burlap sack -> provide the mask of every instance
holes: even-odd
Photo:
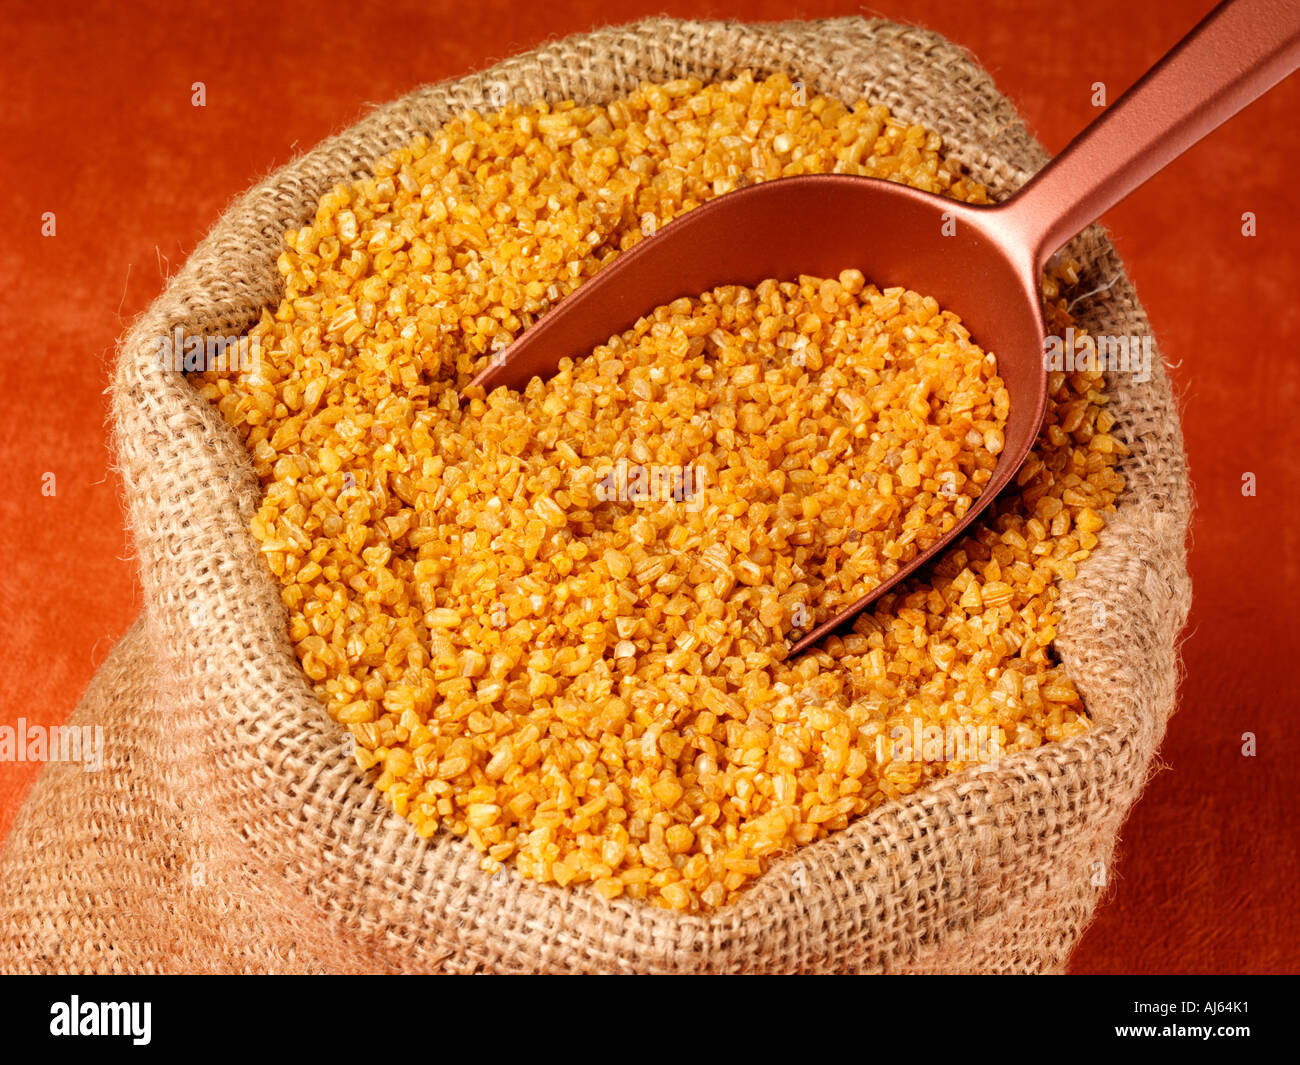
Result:
[[[656,20],[571,38],[459,81],[422,89],[382,109],[269,178],[233,205],[122,344],[113,385],[116,441],[147,608],[94,680],[72,722],[104,726],[108,758],[99,774],[65,763],[48,765],[18,818],[0,864],[0,965],[14,971],[1060,971],[1101,895],[1120,826],[1143,785],[1173,706],[1178,672],[1175,642],[1190,600],[1183,554],[1190,497],[1177,413],[1162,366],[1142,385],[1125,375],[1112,382],[1129,487],[1094,556],[1066,589],[1059,648],[1097,724],[1086,735],[1003,760],[995,770],[949,777],[778,863],[735,904],[705,916],[678,916],[634,901],[539,885],[506,871],[489,879],[470,845],[445,833],[425,842],[386,807],[346,754],[342,734],[310,691],[289,645],[277,590],[247,530],[260,493],[248,457],[220,418],[180,376],[153,368],[159,334],[235,335],[278,299],[276,260],[284,231],[305,221],[321,193],[462,108],[489,106],[495,84],[517,99],[606,101],[644,79],[782,72],[849,102],[862,95],[942,134],[948,151],[1000,196],[1017,188],[1046,158],[1011,107],[969,56],[928,32],[862,19],[759,26]],[[1079,304],[1081,322],[1098,333],[1148,334],[1148,323],[1110,243],[1094,228],[1072,250],[1087,266],[1079,293],[1120,276],[1111,288]]]

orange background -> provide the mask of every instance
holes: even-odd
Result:
[[[463,74],[552,37],[654,14],[770,20],[864,13],[925,25],[972,50],[1053,153],[1092,118],[1091,85],[1104,80],[1112,100],[1204,14],[1209,0],[1094,0],[1051,6],[1026,0],[877,0],[873,10],[835,2],[554,0],[540,5],[497,0],[276,3],[238,0],[199,11],[162,3],[7,2],[0,4],[0,129],[4,238],[0,243],[0,426],[0,722],[59,723],[142,606],[108,444],[106,389],[115,340],[238,192],[366,110],[422,84]],[[1296,971],[1300,964],[1295,812],[1300,733],[1295,723],[1297,535],[1286,519],[1295,515],[1298,381],[1295,249],[1300,223],[1297,77],[1278,87],[1106,216],[1182,393],[1188,449],[1199,503],[1191,562],[1196,598],[1184,648],[1187,676],[1156,775],[1125,829],[1112,895],[1073,957],[1074,972]],[[35,766],[0,763],[0,837],[35,777]],[[1257,213],[1258,237],[1241,235],[1242,212]],[[1258,756],[1241,756],[1242,732],[1257,733]],[[206,82],[207,107],[190,105],[194,81]],[[1257,474],[1258,496],[1242,497],[1242,474]],[[41,236],[41,216],[56,212],[57,235]],[[56,474],[57,495],[40,492],[46,472]]]

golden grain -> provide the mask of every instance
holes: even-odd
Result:
[[[941,156],[938,137],[861,101],[852,107],[811,94],[801,106],[787,77],[649,85],[607,106],[535,105],[464,117],[376,163],[373,176],[325,194],[312,221],[285,238],[282,301],[256,327],[264,358],[252,372],[205,373],[201,389],[244,438],[266,490],[251,529],[282,588],[292,642],[325,707],[356,736],[358,764],[423,837],[443,827],[528,877],[688,911],[722,906],[778,856],[968,763],[892,757],[888,739],[900,726],[990,726],[1010,753],[1085,730],[1083,704],[1053,654],[1058,586],[1087,556],[1123,483],[1115,468],[1125,449],[1096,372],[1050,373],[1047,423],[1015,486],[927,575],[888,595],[850,631],[797,660],[784,660],[783,635],[882,579],[952,525],[986,483],[1002,445],[1009,398],[994,364],[934,301],[897,289],[877,290],[856,273],[718,289],[653,310],[635,328],[522,392],[458,397],[470,376],[564,295],[672,218],[730,189],[788,174],[836,171],[887,178],[974,203],[986,193]],[[1047,323],[1059,335],[1070,324],[1060,287],[1078,280],[1068,261],[1046,278]]]

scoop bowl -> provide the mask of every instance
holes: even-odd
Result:
[[[902,286],[933,298],[960,317],[976,343],[994,355],[1011,400],[1003,447],[991,478],[953,528],[853,603],[791,641],[790,654],[800,653],[854,617],[954,542],[1012,479],[1033,447],[1046,407],[1045,330],[1039,279],[1051,253],[1188,148],[1300,66],[1300,5],[1291,0],[1228,0],[1212,12],[1141,79],[1008,201],[994,206],[970,205],[887,181],[842,174],[805,175],[772,180],[724,194],[683,215],[612,262],[526,331],[471,382],[489,391],[501,385],[522,390],[532,378],[552,376],[562,359],[586,354],[625,330],[655,307],[723,285],[755,285],[769,278],[832,277],[854,267],[880,288]]]

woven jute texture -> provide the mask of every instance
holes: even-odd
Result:
[[[948,152],[1000,197],[1020,186],[1046,159],[1012,108],[969,56],[930,33],[865,19],[755,26],[657,19],[567,39],[461,80],[422,89],[380,110],[267,179],[234,204],[122,342],[113,383],[114,431],[147,608],[94,680],[71,723],[103,726],[107,753],[100,773],[52,762],[37,781],[0,858],[0,966],[15,971],[725,971],[1060,971],[1099,900],[1121,824],[1144,784],[1175,700],[1178,638],[1190,601],[1184,549],[1190,502],[1180,430],[1168,380],[1160,365],[1146,384],[1118,375],[1111,383],[1129,486],[1095,554],[1066,587],[1058,648],[1096,723],[1086,734],[935,783],[780,861],[735,903],[708,915],[680,916],[636,902],[483,873],[471,845],[446,833],[422,842],[359,772],[293,656],[277,589],[248,531],[260,488],[238,439],[180,375],[156,369],[157,338],[174,330],[225,337],[245,331],[280,293],[275,263],[285,230],[304,223],[321,193],[461,110],[513,98],[605,102],[645,80],[783,72],[847,103],[863,96],[942,134]],[[1078,292],[1115,282],[1077,306],[1079,320],[1096,333],[1146,335],[1150,327],[1109,241],[1093,228],[1071,247],[1086,268]]]

